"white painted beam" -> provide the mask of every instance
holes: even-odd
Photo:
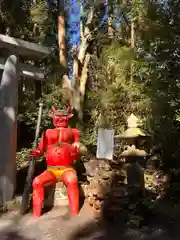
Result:
[[[17,54],[24,59],[31,60],[39,60],[43,59],[51,54],[51,49],[43,46],[42,45],[33,43],[16,38],[10,37],[9,36],[0,34],[0,48],[6,48],[13,52]]]
[[[33,66],[31,66],[27,64],[20,63],[19,65],[20,67],[20,72],[21,76],[25,76],[27,78],[37,80],[43,80],[45,79],[44,72],[44,71],[40,69]],[[0,69],[3,70],[4,70],[6,60],[5,59],[0,57]]]

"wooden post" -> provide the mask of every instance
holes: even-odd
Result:
[[[7,59],[5,64],[0,86],[0,196],[1,200],[0,204],[4,205],[6,201],[12,200],[14,193],[16,185],[16,149],[17,127],[17,116],[18,94],[18,80],[20,76],[19,64],[18,57],[12,54]]]

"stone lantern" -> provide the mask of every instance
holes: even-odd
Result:
[[[128,117],[127,122],[127,129],[120,135],[118,137],[123,140],[126,140],[127,144],[127,145],[124,146],[124,150],[123,151],[120,155],[120,157],[123,163],[122,170],[125,175],[125,177],[126,181],[129,186],[134,186],[144,188],[144,173],[140,165],[141,160],[144,160],[145,158],[148,154],[145,150],[139,149],[139,145],[140,139],[148,137],[139,127],[138,124],[138,118],[133,114],[132,114]]]

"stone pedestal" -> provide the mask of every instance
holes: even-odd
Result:
[[[57,182],[56,185],[52,186],[46,187],[45,192],[45,196],[44,207],[53,207],[51,206],[57,207],[64,206],[68,205],[68,199],[66,187],[62,182]]]
[[[129,186],[139,187],[143,189],[144,187],[144,173],[139,166],[139,164],[138,166],[135,162],[133,163],[125,164],[124,168],[125,168],[126,171],[127,183]]]
[[[55,184],[57,185],[56,186],[54,194],[54,206],[62,206],[62,201],[67,200],[68,200],[67,191],[66,187],[63,183],[59,182]]]

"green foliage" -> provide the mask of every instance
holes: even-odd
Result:
[[[30,18],[30,8],[31,2],[28,0],[18,0],[12,3],[12,2],[13,1],[9,0],[7,1],[3,1],[2,5],[1,3],[0,14],[1,32],[4,33],[8,28],[8,33],[15,37],[17,37],[26,38],[31,36],[31,31],[28,30],[28,26],[30,30],[31,28],[32,30],[32,26]]]
[[[22,149],[21,150],[21,151],[16,153],[17,169],[18,170],[22,168],[27,164],[28,166],[29,162],[30,158],[29,160],[30,149],[24,148]]]
[[[42,99],[38,100],[41,101],[42,101],[44,105],[43,107],[42,122],[41,127],[42,129],[52,127],[52,121],[48,114],[49,111],[51,111],[51,107],[54,106],[58,109],[62,109],[65,107],[66,99],[65,92],[61,90],[60,90],[59,86],[51,85],[52,90],[47,93],[43,93]],[[37,101],[37,104],[35,104],[30,98],[29,101],[27,99],[24,103],[24,109],[28,109],[28,111],[25,111],[21,113],[19,113],[19,120],[22,121],[26,122],[27,125],[33,129],[35,129],[37,121],[38,116],[38,112],[39,106]]]
[[[45,6],[44,1],[39,1],[38,3],[34,3],[31,8],[31,15],[33,22],[39,24],[40,26],[44,25],[44,24],[47,20],[48,19],[47,10]]]
[[[169,2],[167,9],[164,8],[163,4],[155,2],[147,3],[147,1],[133,1],[133,5],[124,5],[122,9],[129,18],[132,12],[136,17],[135,21],[136,27],[135,35],[136,43],[136,49],[135,54],[128,45],[124,46],[117,42],[111,42],[110,45],[104,45],[100,60],[93,57],[91,64],[90,75],[90,82],[88,85],[85,107],[86,118],[89,122],[85,124],[87,142],[95,143],[95,136],[98,126],[111,127],[116,128],[116,134],[124,130],[126,119],[131,112],[137,115],[141,120],[142,127],[150,132],[153,138],[153,143],[163,147],[163,157],[170,165],[170,159],[178,158],[180,146],[179,135],[180,126],[179,121],[179,51],[178,44],[179,34],[178,30],[179,26],[176,6],[178,10],[177,2],[173,4]]]
[[[130,47],[121,46],[119,42],[112,42],[109,46],[105,46],[100,59],[96,65],[101,66],[97,69],[92,67],[91,71],[97,72],[91,75],[96,76],[95,83],[92,82],[87,93],[86,107],[91,110],[91,117],[89,123],[91,122],[90,128],[90,132],[89,136],[90,138],[89,142],[95,141],[95,138],[91,138],[91,134],[95,134],[98,126],[104,127],[115,128],[117,134],[123,131],[126,126],[126,121],[128,116],[132,113],[136,115],[141,118],[142,125],[147,116],[150,112],[149,110],[151,101],[148,96],[144,93],[145,89],[145,83],[137,83],[136,78],[131,79],[131,65],[137,66],[142,65],[138,60],[134,60],[134,55]],[[93,93],[94,88],[97,89]],[[95,128],[93,132],[91,128]],[[136,74],[133,72],[134,76]],[[95,84],[98,83],[98,86]]]

